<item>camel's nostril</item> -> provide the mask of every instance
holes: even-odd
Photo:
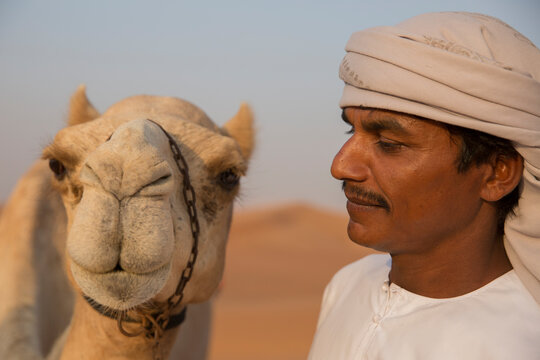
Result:
[[[118,262],[115,267],[112,271],[113,272],[124,271],[124,270],[120,264],[120,262]]]

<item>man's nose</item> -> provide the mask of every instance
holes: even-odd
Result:
[[[350,180],[358,182],[361,182],[366,180],[369,174],[369,169],[366,149],[353,137],[344,144],[334,158],[331,167],[331,173],[333,177],[339,180]]]

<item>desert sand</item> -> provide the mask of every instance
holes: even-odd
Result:
[[[346,212],[338,213],[300,204],[288,204],[236,212],[232,225],[227,252],[226,268],[221,289],[215,299],[210,354],[210,360],[295,360],[306,359],[315,329],[322,296],[325,286],[339,268],[372,252],[353,243],[347,237],[346,230],[348,219]]]

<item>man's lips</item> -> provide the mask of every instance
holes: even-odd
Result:
[[[357,184],[352,183],[348,181],[343,181],[342,188],[347,199],[348,199],[348,203],[347,207],[358,207],[359,209],[374,208],[381,208],[387,211],[391,210],[386,199],[381,195],[377,193],[362,187]]]
[[[357,198],[349,196],[348,197],[346,193],[346,197],[350,203],[357,205],[363,206],[378,207],[382,208],[384,207],[380,204],[366,200],[366,199]]]
[[[348,198],[348,200],[346,203],[346,209],[351,221],[356,223],[357,222],[361,223],[365,220],[364,216],[368,216],[371,214],[376,214],[380,213],[380,210],[386,210],[385,208],[379,205],[364,199],[352,198]]]

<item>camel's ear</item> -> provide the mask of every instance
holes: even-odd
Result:
[[[227,122],[223,127],[226,133],[236,140],[241,150],[242,154],[246,160],[249,160],[253,150],[255,141],[254,137],[253,118],[253,114],[248,104],[242,103],[236,115]]]
[[[93,120],[100,116],[99,112],[97,111],[89,101],[86,95],[86,86],[82,83],[77,89],[70,99],[69,116],[68,121],[68,125],[71,126],[79,124]]]

